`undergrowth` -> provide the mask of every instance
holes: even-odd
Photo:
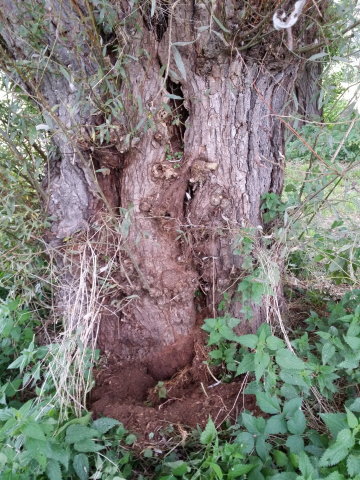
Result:
[[[29,311],[23,310],[14,316],[14,301],[3,302],[1,313],[2,324],[10,320],[15,333],[8,343],[9,331],[2,329],[1,343],[9,348],[2,348],[1,361],[5,366],[12,357],[10,350],[21,354],[2,373],[0,424],[0,470],[2,479],[104,479],[108,480],[153,478],[161,480],[188,479],[219,479],[314,480],[318,479],[339,480],[360,478],[360,413],[359,390],[360,334],[360,289],[345,294],[341,301],[328,304],[328,314],[322,317],[313,311],[301,327],[293,331],[288,345],[277,331],[266,324],[261,325],[256,334],[237,335],[234,331],[240,320],[229,317],[207,319],[203,328],[209,333],[210,362],[222,368],[224,381],[240,376],[239,395],[255,395],[259,416],[244,410],[234,425],[226,424],[218,431],[210,417],[204,431],[194,431],[187,443],[160,457],[148,449],[136,455],[129,449],[137,439],[115,419],[103,418],[93,421],[89,412],[65,422],[60,420],[59,411],[51,401],[51,392],[40,401],[36,398],[26,398],[26,386],[29,378],[39,378],[44,374],[42,360],[49,347],[35,346]],[[25,398],[20,399],[23,386]]]

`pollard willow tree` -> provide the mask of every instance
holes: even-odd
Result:
[[[113,231],[126,238],[123,246],[113,258],[111,278],[113,282],[98,307],[99,347],[125,360],[143,361],[158,378],[169,376],[188,361],[192,354],[193,330],[201,306],[203,315],[216,315],[217,306],[226,292],[227,308],[232,316],[243,318],[243,307],[235,287],[243,275],[243,254],[235,251],[242,231],[262,231],[261,198],[266,193],[281,194],[284,172],[284,140],[286,117],[294,106],[294,89],[297,82],[305,98],[309,93],[299,79],[306,77],[306,57],[316,52],[324,2],[313,0],[297,2],[298,12],[288,1],[284,11],[278,11],[280,1],[189,0],[0,0],[2,70],[40,107],[45,123],[36,127],[46,129],[54,147],[50,155],[44,182],[47,198],[44,208],[53,220],[46,240],[61,253],[58,260],[60,284],[67,285],[67,301],[78,302],[75,278],[80,272],[75,268],[65,270],[65,257],[81,246],[84,231],[93,240],[92,253],[98,256],[98,278],[108,267],[97,232],[102,218],[111,218]],[[253,330],[262,322],[264,309],[254,307],[248,329]],[[273,29],[274,12],[283,23],[293,14],[294,25],[286,29]],[[124,214],[128,223],[124,234]],[[304,97],[297,101],[304,106]],[[81,326],[81,314],[76,321]]]

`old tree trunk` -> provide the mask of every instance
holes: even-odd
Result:
[[[309,3],[292,31],[294,52],[289,50],[284,30],[274,31],[271,17],[279,2],[258,0],[254,2],[196,0],[158,1],[106,0],[0,0],[1,31],[0,35],[3,70],[39,104],[49,129],[49,138],[55,147],[51,153],[45,181],[49,201],[44,206],[54,220],[47,241],[58,253],[59,276],[63,289],[59,302],[75,304],[92,300],[90,293],[79,295],[81,269],[75,255],[86,247],[96,261],[96,275],[101,294],[93,303],[99,323],[99,344],[102,350],[126,360],[145,362],[155,378],[166,378],[188,362],[192,354],[192,333],[197,317],[218,314],[217,308],[225,293],[225,311],[239,318],[243,318],[243,306],[236,288],[243,275],[244,252],[237,252],[241,235],[259,236],[263,225],[260,207],[263,193],[281,193],[283,178],[285,115],[289,114],[294,85],[304,66],[304,60],[296,52],[296,48],[314,40],[306,27],[319,14],[314,1]],[[253,317],[241,327],[243,331],[255,329],[264,319],[264,308],[253,306]],[[91,290],[91,281],[85,279],[86,289]],[[80,314],[74,323],[81,324],[84,320]]]

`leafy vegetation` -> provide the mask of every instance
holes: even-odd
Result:
[[[358,113],[349,107],[347,82],[355,82],[352,66],[347,62],[348,47],[340,42],[311,61],[327,61],[332,56],[340,67],[324,73],[322,102],[323,122],[305,125],[287,140],[288,171],[283,197],[270,193],[262,197],[262,215],[266,227],[259,242],[259,232],[244,228],[234,249],[241,259],[244,276],[238,279],[237,291],[244,318],[251,318],[253,306],[259,307],[265,296],[270,306],[279,280],[279,273],[271,262],[271,255],[281,246],[289,277],[293,277],[327,307],[321,313],[311,312],[299,322],[279,317],[259,327],[255,334],[240,335],[236,333],[241,321],[229,314],[226,292],[220,306],[224,316],[206,319],[202,329],[208,334],[209,365],[219,371],[222,382],[239,381],[240,395],[255,395],[258,412],[242,411],[234,425],[226,422],[219,430],[210,417],[205,429],[195,431],[185,443],[157,457],[148,449],[139,453],[132,448],[137,438],[116,420],[109,418],[94,419],[79,403],[74,378],[81,377],[81,394],[84,399],[93,384],[92,369],[99,353],[83,347],[82,337],[71,338],[65,349],[58,341],[66,327],[52,317],[52,253],[47,248],[42,236],[51,223],[41,211],[40,202],[48,201],[42,187],[46,159],[52,154],[48,129],[37,109],[10,80],[2,78],[0,113],[0,187],[2,194],[0,210],[0,477],[5,480],[101,479],[105,480],[142,479],[174,480],[180,479],[318,480],[360,480],[360,436],[359,365],[360,361],[359,218],[359,176],[358,159],[360,148]],[[114,98],[105,105],[105,119],[123,107],[108,74],[98,71],[92,80]],[[95,9],[95,20],[109,35],[117,21],[107,0],[90,0]],[[101,144],[111,141],[111,124],[97,125],[93,135]],[[182,153],[167,148],[166,159],[174,169],[181,168]],[[186,75],[179,48],[172,46],[171,52],[182,77]],[[59,386],[55,377],[65,364],[69,365],[68,376],[70,383]],[[120,57],[111,74],[125,77],[126,59]],[[167,398],[166,386],[160,381],[154,389],[160,398]],[[126,236],[130,221],[128,213],[124,212],[121,235]],[[74,350],[80,351],[81,369],[73,366]],[[353,10],[350,2],[343,2],[344,16]],[[156,0],[147,2],[152,17],[156,9]],[[225,34],[229,32],[216,16],[213,20]],[[52,330],[43,328],[47,322],[54,323]],[[38,24],[32,32],[35,43]],[[134,132],[149,125],[134,126]],[[101,277],[102,284],[106,284],[108,277]]]

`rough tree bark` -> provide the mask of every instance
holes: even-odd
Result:
[[[126,243],[127,273],[119,266],[117,291],[111,293],[100,327],[99,343],[102,349],[123,359],[144,361],[155,377],[166,378],[188,361],[192,354],[192,334],[199,307],[194,292],[200,287],[210,314],[216,314],[217,305],[226,290],[230,299],[229,312],[240,318],[242,314],[234,286],[242,274],[242,258],[233,252],[240,229],[263,227],[260,206],[262,195],[268,192],[281,193],[283,180],[284,126],[281,116],[289,113],[293,88],[304,63],[300,56],[288,51],[282,32],[275,32],[270,21],[278,2],[251,2],[193,0],[144,2],[113,0],[101,3],[89,0],[0,0],[2,25],[0,39],[4,69],[39,103],[58,151],[49,163],[46,188],[49,196],[47,211],[58,218],[53,222],[50,242],[54,245],[99,220],[101,212],[105,213],[104,202],[117,215],[120,207],[131,210],[131,224]],[[296,45],[314,40],[304,36],[306,22],[318,13],[314,2],[308,2],[305,15],[292,30]],[[111,299],[137,295],[120,313],[111,310]],[[249,328],[253,331],[263,319],[261,309],[255,309]],[[91,132],[103,130],[108,136],[101,145]]]

